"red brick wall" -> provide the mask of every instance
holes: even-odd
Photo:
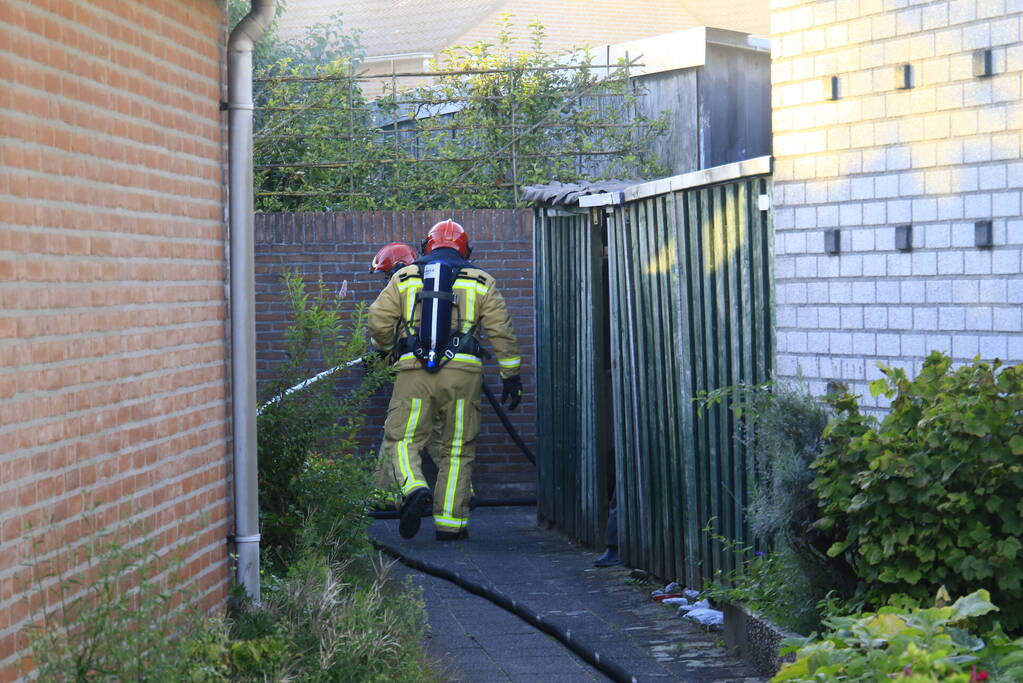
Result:
[[[136,513],[164,546],[181,546],[186,522],[204,520],[187,550],[186,573],[208,608],[223,602],[227,587],[229,429],[225,313],[225,241],[220,100],[224,34],[222,2],[212,0],[2,0],[0,8],[0,428],[0,682],[16,679],[29,615],[20,595],[28,546],[23,526],[53,523],[68,545],[82,542],[74,526],[89,498],[104,521],[120,521]]]
[[[434,211],[338,213],[268,214],[256,216],[257,372],[262,383],[272,376],[274,365],[284,357],[283,334],[289,318],[281,280],[282,265],[298,268],[314,282],[319,271],[335,291],[347,279],[351,300],[372,302],[382,286],[381,276],[367,273],[373,256],[384,243],[401,240],[418,248],[432,224],[449,216],[463,225],[469,234],[473,248],[472,261],[492,274],[508,304],[522,349],[525,392],[522,405],[509,416],[526,442],[532,447],[535,440],[535,409],[533,371],[533,302],[532,213],[528,210],[476,210],[443,213]],[[530,495],[534,492],[535,470],[510,439],[484,398],[482,430],[478,440],[474,485],[480,497],[501,497]],[[368,447],[377,448],[390,389],[384,389],[373,400],[362,442]],[[493,358],[486,364],[486,379],[499,399],[501,385]]]

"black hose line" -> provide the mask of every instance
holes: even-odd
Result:
[[[535,457],[531,450],[522,439],[515,428],[510,421],[505,412],[487,384],[484,380],[482,387],[483,391],[509,435],[515,443],[531,463],[535,465],[536,461]]]
[[[555,624],[526,606],[510,598],[496,589],[473,581],[445,568],[410,557],[395,547],[378,539],[371,539],[373,544],[380,550],[387,553],[409,567],[453,583],[467,591],[486,599],[519,617],[536,628],[551,635],[593,667],[618,683],[637,683],[638,679],[614,661],[602,656],[596,651],[573,638],[570,631]]]

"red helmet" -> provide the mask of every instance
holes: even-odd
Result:
[[[376,254],[371,264],[370,272],[379,272],[390,273],[397,268],[403,267],[412,264],[417,260],[417,256],[413,249],[404,243],[398,242],[394,242],[383,246]]]
[[[437,248],[447,247],[457,250],[463,258],[467,258],[471,252],[468,236],[460,224],[449,219],[437,223],[431,228],[423,245],[423,250],[427,255]]]

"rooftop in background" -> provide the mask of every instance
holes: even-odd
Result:
[[[769,32],[769,0],[561,0],[557,3],[547,0],[292,0],[279,22],[279,34],[284,38],[298,36],[305,27],[327,21],[340,12],[344,29],[358,29],[368,60],[406,56],[428,58],[451,46],[471,44],[496,37],[502,15],[512,14],[517,47],[528,48],[529,23],[538,18],[546,29],[546,48],[554,51],[587,45],[613,44],[698,26],[711,26],[767,36]]]
[[[770,0],[679,0],[680,4],[684,5],[688,11],[698,17],[705,26],[731,30],[763,37],[770,37]]]

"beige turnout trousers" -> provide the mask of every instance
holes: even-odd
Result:
[[[435,439],[431,439],[435,419],[439,422],[440,434],[438,453],[430,452],[439,470],[433,496],[434,501],[433,518],[437,531],[458,532],[468,525],[472,469],[480,423],[480,397],[482,373],[474,369],[463,369],[449,365],[435,373],[428,373],[424,368],[398,370],[385,422],[381,456],[382,463],[391,467],[391,474],[405,496],[418,488],[427,488],[422,472],[420,450],[429,443],[433,447]]]

